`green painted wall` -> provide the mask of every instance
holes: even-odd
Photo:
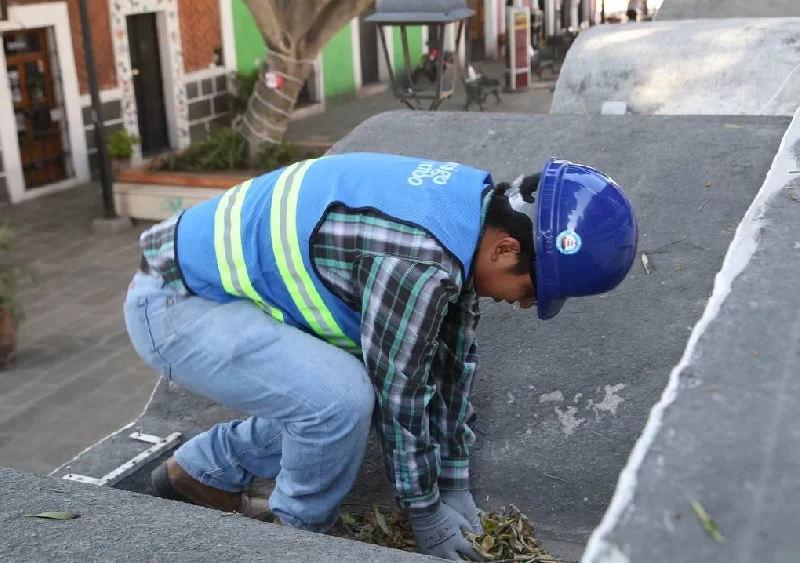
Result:
[[[355,88],[351,23],[349,23],[332,38],[325,46],[322,52],[324,92],[326,99],[331,97],[353,92]]]
[[[256,57],[263,63],[266,53],[266,47],[261,34],[243,0],[232,0],[232,9],[234,33],[236,49],[237,70],[244,72],[250,72],[257,67],[255,61]]]
[[[407,35],[409,48],[409,52],[412,68],[418,64],[423,51],[422,40],[422,30],[421,26],[407,27]],[[402,35],[399,27],[393,27],[393,41],[394,49],[393,58],[396,70],[405,69],[405,64],[403,50]]]

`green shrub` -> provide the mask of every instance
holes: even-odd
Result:
[[[113,159],[123,159],[130,158],[133,153],[133,146],[141,142],[140,138],[130,134],[128,130],[123,128],[116,131],[109,136],[108,144],[109,156]]]
[[[231,96],[232,102],[232,111],[234,115],[237,115],[245,113],[250,98],[254,90],[260,75],[259,69],[254,69],[248,72],[236,72],[233,78],[235,94]]]
[[[311,151],[300,151],[292,141],[284,141],[277,145],[266,143],[262,144],[253,163],[249,163],[248,145],[246,139],[241,133],[230,128],[220,128],[208,134],[204,142],[194,144],[181,153],[174,153],[162,160],[159,165],[159,170],[197,173],[202,172],[251,171],[257,174],[268,172],[293,163],[304,158],[311,158],[321,155]]]
[[[204,142],[194,144],[181,153],[174,153],[162,161],[160,168],[169,171],[200,172],[240,170],[247,168],[247,141],[240,133],[229,128],[220,128],[208,134]]]

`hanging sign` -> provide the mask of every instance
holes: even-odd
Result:
[[[265,82],[268,88],[274,90],[283,90],[284,81],[283,77],[276,73],[272,71],[265,72]]]

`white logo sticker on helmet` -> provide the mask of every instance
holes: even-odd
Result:
[[[565,230],[559,234],[556,240],[556,247],[561,254],[570,255],[577,253],[580,249],[582,245],[582,239],[577,233],[571,230]]]

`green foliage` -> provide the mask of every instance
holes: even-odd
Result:
[[[232,95],[232,110],[234,115],[239,115],[245,113],[250,98],[254,90],[260,75],[260,69],[256,68],[248,72],[237,71],[233,78],[235,95]]]
[[[21,304],[17,299],[17,291],[18,283],[23,274],[34,277],[33,271],[26,265],[16,262],[14,255],[14,234],[11,228],[3,224],[0,228],[0,307],[11,313],[15,323],[19,325],[24,319],[24,312]]]
[[[251,171],[257,174],[268,172],[293,163],[301,159],[319,156],[323,152],[303,151],[289,141],[284,141],[277,145],[266,143],[262,144],[254,162],[250,165],[247,141],[241,133],[230,128],[220,128],[208,134],[204,142],[195,144],[181,153],[173,153],[160,162],[159,169],[163,171],[175,171],[195,173],[208,172]]]
[[[140,138],[130,134],[127,129],[122,128],[116,131],[109,136],[108,144],[109,156],[113,159],[123,159],[130,158],[133,153],[133,146],[141,142]]]
[[[293,163],[304,158],[313,158],[320,155],[309,152],[303,153],[290,141],[283,140],[278,146],[270,143],[263,143],[260,147],[256,161],[256,166],[260,171],[265,172],[271,171]]]
[[[181,153],[172,153],[159,164],[162,171],[199,172],[226,171],[247,169],[247,142],[243,135],[229,128],[221,128],[208,134],[205,141],[191,146]]]

